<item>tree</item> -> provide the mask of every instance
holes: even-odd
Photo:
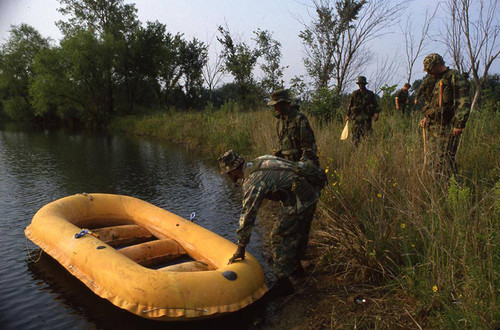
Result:
[[[426,46],[429,39],[429,31],[439,6],[439,3],[431,14],[429,7],[426,8],[424,22],[420,31],[420,35],[418,39],[415,38],[413,23],[410,15],[405,19],[406,23],[404,29],[402,29],[405,41],[405,60],[406,74],[407,72],[405,83],[410,83],[413,75],[413,71],[414,65],[416,61],[424,50]]]
[[[254,31],[256,38],[254,39],[258,45],[260,54],[264,57],[264,63],[260,65],[260,67],[264,74],[263,78],[261,80],[261,85],[266,94],[269,94],[273,91],[282,88],[281,81],[282,80],[284,67],[280,64],[282,56],[281,51],[281,44],[272,38],[272,34],[266,30],[263,31],[259,29],[260,30]]]
[[[239,87],[240,93],[240,100],[246,105],[252,105],[255,101],[255,81],[253,75],[254,68],[260,55],[260,50],[256,48],[252,48],[243,42],[236,43],[230,33],[229,29],[219,26],[218,29],[221,35],[216,39],[224,46],[220,56],[224,59],[224,70],[229,73],[234,77],[236,83]]]
[[[462,72],[470,73],[475,87],[475,93],[470,110],[474,110],[481,94],[484,83],[487,78],[490,67],[500,54],[500,46],[497,39],[500,33],[500,25],[497,5],[499,0],[481,0],[477,1],[467,0],[446,0],[446,4],[448,11],[448,21],[446,33],[444,39],[449,52],[452,56],[458,70]]]
[[[180,64],[184,81],[184,90],[188,107],[192,107],[196,105],[196,102],[199,98],[203,83],[203,77],[202,73],[208,57],[207,48],[204,43],[194,38],[190,42],[184,43],[181,49],[180,54],[181,63]]]
[[[94,100],[102,108],[98,112],[102,114],[107,113],[107,116],[115,111],[115,91],[119,82],[123,78],[116,74],[124,71],[118,66],[128,62],[122,58],[127,55],[127,47],[130,43],[130,39],[137,30],[139,23],[137,19],[135,5],[124,4],[124,0],[59,0],[62,6],[58,10],[63,14],[69,16],[68,22],[59,21],[58,25],[64,34],[67,40],[71,40],[72,36],[76,36],[76,40],[90,40],[88,33],[94,34],[96,42],[101,44],[107,51],[99,53],[101,57],[99,61],[102,66],[100,66],[99,79],[103,78],[104,86],[100,86],[103,90],[102,99]],[[78,48],[84,52],[84,49]]]
[[[18,26],[11,26],[10,37],[0,50],[0,99],[5,113],[12,119],[18,121],[24,121],[33,118],[34,112],[31,106],[28,89],[30,80],[34,78],[33,64],[36,56],[45,49],[49,48],[49,40],[42,37],[36,29],[26,24],[22,24]]]
[[[209,102],[213,102],[213,94],[214,90],[224,77],[223,63],[223,59],[218,52],[216,47],[215,50],[215,55],[210,62],[208,58],[203,68],[202,73],[204,81],[208,87],[209,97]],[[211,41],[207,45],[207,50],[211,45]]]
[[[136,28],[139,23],[137,19],[137,10],[134,4],[124,4],[124,0],[59,0],[62,6],[57,10],[64,15],[70,17],[67,22],[59,21],[58,25],[64,34],[67,35],[77,30],[94,30],[99,36],[103,36],[107,33],[111,33],[118,37],[128,33]]]
[[[314,0],[313,3],[316,11],[316,15],[311,26],[307,26],[299,35],[303,40],[306,50],[306,56],[304,63],[309,74],[314,80],[316,88],[332,87],[331,80],[335,80],[333,84],[340,95],[344,92],[348,84],[370,60],[370,52],[366,47],[367,43],[386,33],[388,27],[392,26],[402,9],[401,2],[394,3],[390,0],[374,0],[370,1],[362,0]]]

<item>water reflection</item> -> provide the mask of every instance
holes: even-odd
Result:
[[[137,197],[186,218],[194,211],[197,215],[197,223],[233,241],[237,239],[235,234],[241,202],[240,190],[228,184],[228,180],[219,174],[214,162],[212,167],[198,157],[174,146],[161,144],[156,141],[116,135],[58,132],[50,131],[34,132],[0,129],[0,210],[2,217],[0,228],[2,235],[0,242],[0,257],[3,262],[0,268],[0,323],[3,329],[52,328],[130,328],[147,321],[136,317],[115,307],[108,302],[96,296],[55,261],[45,256],[38,263],[27,262],[26,245],[31,249],[36,248],[31,242],[27,242],[23,231],[37,210],[44,205],[59,198],[82,192],[96,192],[120,194]],[[259,231],[255,232],[248,250],[259,259],[267,274],[272,274],[261,255]],[[240,314],[214,322],[247,318],[245,322],[252,323],[252,313],[245,310]],[[153,322],[146,327],[156,327]]]

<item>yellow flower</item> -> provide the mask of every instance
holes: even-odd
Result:
[[[328,173],[328,168],[329,167],[325,168],[325,173]]]
[[[437,292],[438,290],[438,288],[435,284],[432,289],[434,291],[432,292]]]
[[[382,194],[381,193],[377,193],[377,197],[380,198],[382,197]]]
[[[415,244],[411,244],[411,247],[414,248],[415,246]]]
[[[402,229],[403,229],[407,226],[403,223],[400,225]]]
[[[397,182],[394,182],[393,185],[395,188],[397,186]]]

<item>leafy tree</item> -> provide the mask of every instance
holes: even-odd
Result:
[[[110,114],[109,79],[108,70],[111,66],[114,46],[111,41],[99,41],[92,30],[85,31],[81,30],[65,37],[61,42],[61,47],[41,54],[36,65],[37,74],[31,86],[30,91],[38,112],[43,113],[55,110],[60,118],[67,118],[69,114],[76,116],[89,125],[98,125],[106,123]]]
[[[21,24],[20,26],[11,26],[10,37],[0,50],[0,98],[3,110],[9,118],[18,121],[24,121],[33,119],[34,115],[30,102],[28,90],[29,82],[34,77],[33,66],[34,59],[40,52],[49,47],[49,40],[42,37],[36,29],[26,24]]]
[[[193,40],[187,43],[182,44],[182,47],[180,51],[180,56],[181,62],[180,64],[184,80],[184,87],[186,98],[186,104],[188,107],[192,107],[196,105],[196,101],[198,101],[203,87],[203,77],[202,72],[208,58],[208,51],[204,43],[193,37]]]
[[[309,74],[313,79],[316,89],[334,86],[340,95],[344,92],[349,82],[353,80],[370,60],[370,51],[365,47],[368,42],[384,34],[388,27],[395,23],[396,19],[403,8],[402,2],[395,2],[391,0],[374,0],[370,1],[362,0],[314,0],[316,15],[311,26],[307,26],[300,34],[306,49],[306,55],[304,63]]]
[[[123,100],[121,107],[128,113],[133,113],[136,104],[151,106],[160,104],[162,90],[159,83],[161,66],[166,50],[165,41],[167,37],[166,28],[164,24],[157,22],[147,22],[146,27],[138,27],[132,35],[126,39],[126,43],[123,56],[119,57],[121,61],[117,65],[117,73],[120,77],[119,86],[122,95],[121,99]]]
[[[64,34],[67,35],[82,29],[95,31],[99,36],[103,36],[107,33],[111,33],[117,36],[127,35],[136,28],[139,23],[137,19],[137,10],[134,4],[124,4],[124,0],[59,0],[62,6],[58,9],[64,16],[71,16],[67,22],[59,21],[58,25]]]
[[[299,36],[303,41],[306,48],[306,56],[303,61],[308,73],[314,80],[315,86],[317,90],[330,87],[332,78],[337,79],[336,87],[342,92],[341,76],[342,74],[339,69],[342,60],[341,55],[346,44],[340,39],[343,35],[344,31],[348,31],[352,26],[353,21],[357,19],[359,12],[366,1],[352,1],[348,0],[336,2],[335,6],[328,1],[324,0],[313,0],[316,13],[316,17],[311,26],[306,26],[305,30],[300,32]]]
[[[240,92],[239,99],[241,101],[246,105],[254,105],[257,101],[258,93],[253,75],[253,71],[260,55],[260,50],[257,48],[252,48],[243,42],[235,42],[228,29],[221,26],[218,29],[221,35],[216,39],[224,46],[220,56],[224,59],[224,70],[234,76],[236,84],[238,84]]]
[[[262,31],[258,30],[253,32],[256,36],[255,40],[259,48],[259,52],[264,59],[264,63],[260,65],[261,70],[263,71],[264,75],[261,81],[261,85],[265,93],[269,94],[273,91],[282,88],[280,81],[282,80],[284,67],[280,65],[282,56],[281,51],[281,44],[272,38],[272,34],[266,30]]]

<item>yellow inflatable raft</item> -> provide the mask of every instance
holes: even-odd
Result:
[[[41,208],[34,216],[32,222],[24,231],[27,237],[61,264],[73,275],[79,279],[95,293],[116,305],[144,318],[166,321],[188,320],[213,317],[238,310],[261,298],[267,290],[262,269],[256,259],[247,252],[245,261],[227,265],[228,260],[236,250],[236,245],[214,233],[194,223],[144,201],[127,196],[104,194],[79,194],[57,200]]]

